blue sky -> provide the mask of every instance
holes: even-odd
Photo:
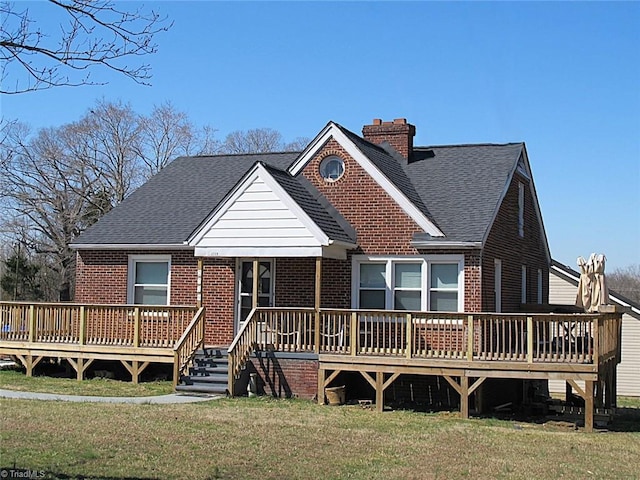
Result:
[[[229,131],[268,127],[279,130],[287,140],[313,136],[331,119],[357,133],[374,118],[406,118],[417,127],[416,145],[519,142],[526,143],[553,258],[575,268],[575,259],[597,251],[608,255],[608,269],[640,263],[640,3],[548,2],[187,2],[156,1],[145,4],[174,20],[174,28],[156,38],[160,51],[147,59],[154,69],[151,88],[105,72],[93,72],[109,85],[66,88],[2,97],[2,116],[22,120],[36,128],[61,125],[76,120],[100,98],[130,102],[135,110],[146,114],[154,105],[169,100],[199,125],[212,125],[222,140]],[[34,16],[51,10],[45,2],[20,2],[19,6],[29,7]],[[55,15],[47,14],[48,22],[41,24],[45,31],[55,31]]]

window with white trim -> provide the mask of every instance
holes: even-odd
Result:
[[[526,305],[527,301],[527,267],[523,265],[521,268],[521,303]]]
[[[389,257],[353,256],[353,281],[352,302],[353,308],[419,311],[463,311],[464,307],[463,289],[464,259],[462,255],[405,257]]]
[[[128,304],[169,305],[170,287],[170,279],[171,259],[170,255],[129,255],[128,278]]]

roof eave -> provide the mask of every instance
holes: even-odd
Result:
[[[76,250],[163,250],[170,249],[174,250],[178,249],[185,250],[193,250],[193,247],[184,243],[174,243],[152,244],[129,244],[123,243],[113,244],[85,243],[73,243],[68,245],[69,247]]]
[[[462,241],[450,241],[428,240],[413,240],[410,244],[412,247],[420,249],[441,250],[449,250],[453,249],[460,250],[466,250],[481,249],[483,245],[482,242]]]

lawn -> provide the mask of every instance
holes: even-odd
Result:
[[[136,397],[168,394],[173,392],[172,381],[160,381],[146,382],[136,385],[130,382],[119,381],[102,378],[96,378],[79,382],[75,379],[69,378],[59,378],[47,376],[41,376],[27,377],[21,370],[1,370],[0,375],[0,388],[21,391],[26,391],[67,395],[108,396],[114,396],[118,397],[129,396]]]
[[[249,399],[241,398],[182,405],[130,405],[0,400],[0,467],[14,467],[46,472],[48,478],[147,479],[424,479],[488,478],[529,479],[640,478],[640,410],[631,403],[625,410],[627,418],[621,425],[625,431],[611,431],[588,434],[556,423],[532,424],[492,419],[460,420],[458,412],[431,414],[402,411],[377,412],[357,406],[330,407],[299,400]]]

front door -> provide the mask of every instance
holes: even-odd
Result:
[[[237,325],[238,329],[247,318],[252,308],[253,292],[254,281],[253,280],[253,260],[247,259],[241,259],[238,264],[237,278],[238,304],[237,313],[238,311]],[[274,268],[273,260],[266,260],[262,259],[259,263],[257,288],[258,306],[273,306],[274,276]]]

